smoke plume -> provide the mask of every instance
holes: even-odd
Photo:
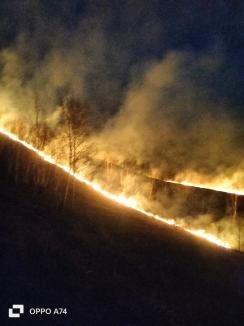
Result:
[[[190,9],[188,1],[112,1],[71,1],[67,0],[55,1],[4,1],[0,5],[0,125],[7,127],[17,121],[19,134],[26,136],[21,124],[34,125],[38,108],[41,112],[41,119],[50,129],[50,140],[46,147],[47,152],[62,158],[64,133],[62,129],[61,106],[67,96],[73,96],[89,104],[91,111],[91,133],[88,140],[92,145],[89,164],[79,167],[87,176],[117,192],[121,192],[134,197],[147,208],[156,212],[181,218],[180,208],[188,200],[183,194],[172,203],[166,195],[150,202],[151,183],[142,178],[146,176],[165,180],[184,181],[208,186],[244,191],[244,182],[243,79],[243,53],[240,46],[243,33],[243,9],[226,2],[203,3],[195,1]],[[187,223],[208,226],[218,233],[231,228],[225,220],[222,226],[213,223],[213,217],[208,214],[199,214],[193,222],[190,215]],[[104,162],[115,167],[116,173],[111,172],[108,178]],[[227,19],[230,12],[232,19]]]

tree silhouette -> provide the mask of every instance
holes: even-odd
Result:
[[[89,152],[89,147],[87,143],[87,139],[90,133],[90,121],[89,123],[90,108],[88,104],[84,102],[82,102],[77,98],[73,96],[66,97],[62,106],[62,119],[61,123],[63,124],[65,136],[66,136],[68,152],[68,162],[70,170],[74,172],[77,172],[78,165],[81,159],[85,159]]]

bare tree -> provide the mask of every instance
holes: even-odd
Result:
[[[34,110],[35,118],[34,125],[32,126],[30,131],[31,135],[31,141],[36,148],[43,151],[48,141],[51,137],[51,131],[47,124],[44,120],[44,113],[39,101],[38,95],[36,94],[35,93],[35,97]]]
[[[65,148],[67,148],[68,153],[68,161],[69,167],[72,172],[76,173],[81,160],[86,160],[89,155],[89,147],[87,144],[87,138],[90,134],[89,115],[90,110],[88,104],[80,101],[79,99],[73,96],[66,97],[62,106],[62,115],[61,124],[62,124],[65,136]],[[70,206],[73,202],[74,191],[73,182],[75,181],[68,176],[66,188],[64,196],[64,203],[65,203],[69,193],[71,196]]]
[[[62,122],[64,126],[64,130],[67,141],[68,149],[68,161],[69,167],[73,172],[77,172],[78,165],[82,159],[84,160],[87,156],[89,151],[89,147],[87,144],[87,138],[90,133],[90,128],[89,117],[90,109],[88,104],[79,100],[73,96],[68,96],[65,100],[62,109]]]

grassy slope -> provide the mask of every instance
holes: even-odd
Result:
[[[34,154],[1,136],[0,143],[0,212],[1,314],[0,318],[6,315],[7,307],[14,303],[24,303],[26,307],[55,306],[67,307],[70,313],[64,318],[56,318],[55,322],[49,317],[39,319],[47,325],[197,325],[241,325],[244,318],[244,264],[243,255],[216,247],[203,241],[167,226],[148,220],[144,216],[105,199],[82,184],[68,180],[71,184],[66,203],[63,203],[65,189],[67,184],[67,175],[45,162],[36,159]],[[29,318],[28,323],[36,324],[38,318]]]

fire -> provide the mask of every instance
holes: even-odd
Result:
[[[57,166],[64,171],[71,174],[74,178],[83,183],[89,186],[101,194],[105,197],[120,204],[133,209],[143,214],[148,217],[163,223],[174,226],[194,235],[198,237],[206,240],[213,243],[218,246],[230,249],[231,245],[227,242],[223,241],[214,235],[206,232],[200,228],[199,230],[195,229],[186,228],[178,223],[173,219],[168,219],[153,213],[147,211],[143,209],[138,201],[132,197],[128,198],[122,194],[118,195],[113,194],[103,189],[102,186],[97,183],[91,181],[86,178],[80,174],[73,173],[68,166],[63,165],[55,161],[55,159],[49,155],[46,154],[42,151],[40,151],[30,144],[20,138],[14,134],[9,132],[2,128],[0,128],[0,133],[8,137],[12,140],[21,144],[35,153],[44,160],[52,164]],[[191,185],[203,188],[205,186],[198,185]],[[182,184],[190,186],[190,183],[180,183]],[[178,183],[179,182],[169,181],[170,182]]]
[[[244,189],[239,189],[233,188],[232,184],[227,180],[221,180],[217,183],[213,182],[212,183],[206,182],[201,183],[195,182],[194,183],[189,181],[185,179],[186,180],[177,181],[169,180],[165,180],[166,182],[184,185],[185,186],[191,186],[204,189],[209,189],[223,192],[238,195],[244,195]],[[189,179],[191,178],[190,176]]]

